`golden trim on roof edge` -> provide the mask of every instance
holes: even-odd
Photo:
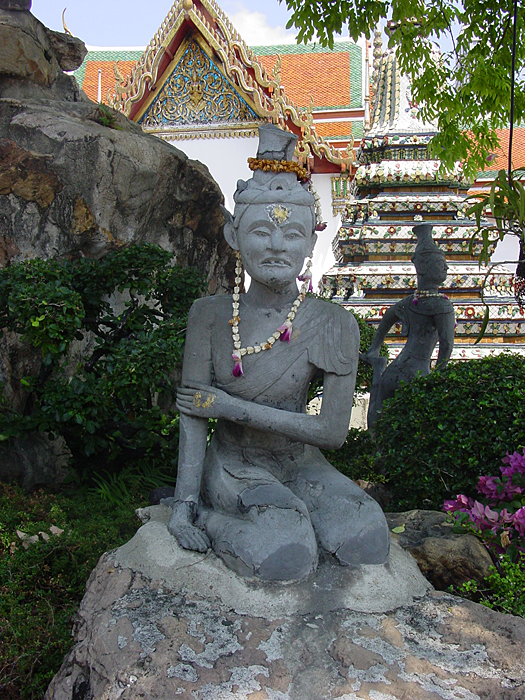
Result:
[[[173,56],[167,49],[185,19],[190,20],[222,63],[215,62],[218,69],[233,84],[261,118],[270,120],[284,129],[289,130],[288,120],[302,131],[296,154],[305,164],[314,154],[346,170],[355,159],[351,144],[342,152],[318,136],[313,125],[313,100],[307,108],[298,108],[286,95],[280,83],[280,69],[281,61],[279,57],[270,77],[251,49],[246,45],[229,20],[214,0],[199,0],[200,4],[213,19],[216,26],[212,26],[196,5],[188,0],[179,1],[174,4],[129,76],[123,78],[116,62],[115,67],[116,84],[113,91],[108,91],[107,99],[109,105],[129,116],[135,103],[143,99],[147,88],[170,77],[169,69],[175,65]],[[219,137],[229,137],[235,129],[209,125],[209,132],[219,132]],[[161,79],[158,74],[161,62],[166,52],[171,60]],[[133,118],[136,122],[156,97],[152,96]],[[203,138],[203,132],[196,131],[195,136],[190,133],[179,138],[183,139]],[[169,131],[173,138],[177,130]],[[155,130],[158,134],[167,130]],[[249,74],[252,70],[256,80]],[[246,131],[246,124],[241,128]]]

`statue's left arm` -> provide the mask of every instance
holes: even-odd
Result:
[[[451,356],[454,344],[455,322],[455,317],[453,307],[448,312],[436,314],[434,318],[438,332],[439,346],[439,350],[436,365],[436,369],[444,369],[446,366]]]
[[[345,344],[345,354],[349,360],[341,374],[329,371],[324,366],[323,397],[320,415],[309,415],[280,409],[244,400],[211,386],[194,383],[180,389],[177,398],[177,406],[182,414],[211,418],[220,418],[263,431],[280,435],[296,441],[327,449],[334,449],[342,445],[347,436],[353,400],[359,349],[359,331],[356,321],[348,312],[337,309],[343,315],[338,318],[345,326],[343,336],[337,339]],[[332,342],[336,339],[328,337],[325,342]]]

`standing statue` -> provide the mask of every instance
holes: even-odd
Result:
[[[392,397],[401,382],[410,382],[417,374],[426,375],[430,373],[431,356],[438,341],[440,347],[435,369],[441,369],[446,366],[451,355],[454,343],[455,318],[453,305],[446,295],[438,291],[439,286],[445,281],[448,269],[444,254],[433,241],[431,224],[421,224],[413,227],[413,231],[419,240],[412,258],[417,274],[417,289],[415,293],[401,300],[387,310],[380,323],[369,350],[359,357],[373,367],[373,377],[368,414],[368,428],[373,429],[385,400]],[[406,343],[397,358],[385,370],[387,359],[379,355],[380,348],[391,327],[398,322],[402,322],[402,334],[408,336]]]
[[[259,128],[260,143],[257,158],[249,160],[253,179],[237,182],[234,217],[225,225],[224,236],[238,256],[234,293],[196,300],[189,314],[181,387],[176,402],[181,415],[178,472],[172,516],[168,528],[183,548],[204,552],[211,546],[225,564],[240,574],[268,581],[302,580],[316,568],[319,547],[346,565],[383,564],[389,556],[389,531],[383,514],[377,503],[327,462],[318,448],[334,449],[341,446],[347,436],[358,361],[359,331],[353,315],[336,305],[306,296],[311,282],[311,257],[316,239],[315,199],[302,182],[307,172],[292,160],[297,137],[268,124]],[[311,381],[321,373],[323,377],[323,401],[320,416],[306,415],[307,392]],[[241,294],[242,265],[252,279],[248,292]],[[210,418],[218,420],[211,442],[207,445],[207,423]],[[305,282],[299,292],[296,281],[297,276]],[[306,272],[299,276],[306,258]]]

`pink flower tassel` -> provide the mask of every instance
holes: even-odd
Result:
[[[234,362],[234,367],[232,373],[234,377],[238,377],[243,376],[244,372],[243,371],[241,356],[237,351],[232,354],[232,358]]]
[[[290,342],[291,335],[292,331],[292,323],[288,319],[284,324],[280,326],[277,330],[280,334],[280,338],[279,338],[281,342]]]
[[[304,282],[308,281],[308,292],[313,292],[312,278],[312,274],[310,270],[308,268],[302,275],[298,276],[297,280]]]

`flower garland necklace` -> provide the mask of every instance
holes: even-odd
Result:
[[[229,322],[232,327],[232,334],[234,349],[232,356],[234,364],[232,375],[237,378],[243,375],[242,359],[244,355],[256,354],[262,351],[271,350],[276,341],[289,342],[292,334],[292,323],[299,307],[305,298],[307,293],[313,291],[311,266],[312,262],[311,256],[307,259],[305,272],[297,278],[303,282],[298,296],[293,303],[284,323],[264,342],[252,346],[242,347],[239,330],[240,316],[239,302],[240,298],[240,287],[243,273],[242,260],[240,253],[236,251],[235,285],[232,297],[232,318]]]
[[[439,297],[447,299],[450,298],[446,294],[438,292],[432,292],[428,290],[421,290],[419,289],[414,292],[412,303],[413,305],[417,305],[420,298],[424,298]]]

